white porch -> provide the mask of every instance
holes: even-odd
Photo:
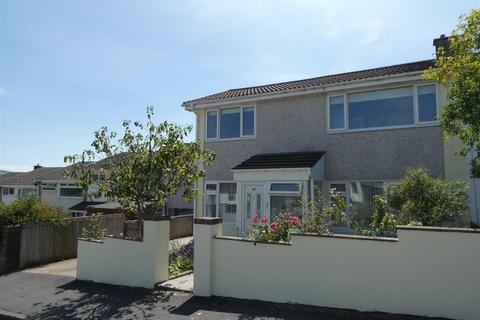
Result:
[[[323,152],[305,152],[301,153],[275,154],[256,155],[232,169],[233,181],[224,181],[206,180],[204,184],[204,217],[223,217],[223,234],[237,236],[245,234],[249,229],[251,218],[256,215],[267,218],[269,223],[277,213],[289,211],[301,216],[303,212],[301,204],[301,199],[307,199],[313,195],[315,184],[321,183],[324,179],[324,167]]]

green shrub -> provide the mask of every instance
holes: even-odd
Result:
[[[3,204],[0,204],[0,226],[5,225],[13,225],[22,224],[30,222],[38,222],[55,220],[65,218],[70,216],[69,214],[58,209],[49,204],[43,203],[34,195],[31,195],[26,197],[20,198],[7,205]]]
[[[345,219],[348,206],[343,195],[339,193],[334,189],[329,189],[329,198],[325,199],[322,197],[321,190],[317,189],[315,191],[315,197],[307,201],[303,201],[303,205],[306,209],[302,225],[303,232],[308,232],[317,233],[323,235],[327,235],[331,233],[334,226]]]
[[[100,214],[92,214],[86,227],[81,229],[81,237],[90,240],[101,240],[105,237],[106,229],[101,226],[101,223],[99,217]]]
[[[439,178],[433,177],[424,168],[412,168],[407,171],[406,176],[397,184],[388,185],[385,193],[386,205],[386,209],[390,211],[396,218],[399,224],[431,226],[437,226],[452,225],[463,226],[466,224],[463,218],[468,207],[468,188],[466,183],[458,181],[450,181]]]

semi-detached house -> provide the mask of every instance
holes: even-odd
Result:
[[[229,90],[185,102],[182,106],[196,115],[196,135],[206,148],[214,151],[218,157],[207,169],[205,178],[198,181],[197,187],[201,191],[195,202],[195,216],[222,216],[224,234],[241,235],[249,230],[249,221],[254,214],[265,216],[271,221],[276,214],[289,209],[293,200],[312,196],[316,185],[325,193],[332,187],[342,193],[351,205],[347,220],[340,228],[349,232],[354,220],[365,225],[374,211],[372,196],[383,192],[385,185],[403,178],[406,168],[418,166],[426,168],[433,175],[448,179],[469,181],[465,159],[453,153],[460,145],[458,140],[444,140],[442,131],[436,118],[447,98],[447,88],[422,79],[423,72],[434,65],[435,59],[414,62],[294,81]],[[434,44],[444,43],[447,37],[435,39]],[[472,220],[478,222],[478,213],[472,210]]]

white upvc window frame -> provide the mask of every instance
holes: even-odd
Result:
[[[438,118],[440,108],[439,103],[440,102],[439,95],[439,87],[437,83],[431,82],[427,82],[411,85],[391,86],[377,89],[361,90],[349,91],[342,93],[330,94],[326,96],[327,116],[327,133],[339,133],[352,132],[373,131],[394,129],[419,127],[426,126],[434,126],[439,124],[439,120],[427,121],[419,121],[418,87],[433,85],[435,86],[436,104],[436,114]],[[349,129],[348,100],[348,96],[351,94],[366,92],[376,91],[400,88],[404,88],[407,87],[412,87],[413,91],[413,96],[414,120],[413,124],[404,125],[388,126],[367,128]],[[343,113],[344,111],[344,128],[330,129],[330,98],[339,96],[343,96],[344,100]]]
[[[426,125],[424,126],[439,124],[439,120],[435,119],[430,121],[420,121],[419,118],[419,104],[418,87],[429,86],[433,85],[435,88],[436,110],[436,116],[438,119],[440,109],[439,104],[440,101],[439,96],[439,87],[437,83],[429,82],[430,83],[426,83],[418,84],[414,85],[414,97],[415,95],[414,104],[414,115],[415,125],[420,126]]]
[[[220,217],[220,184],[225,183],[232,184],[236,184],[236,190],[237,190],[235,198],[236,212],[237,219],[238,221],[239,209],[239,201],[240,195],[239,190],[239,186],[238,182],[230,180],[231,181],[221,180],[209,180],[204,182],[204,187],[203,185],[204,193],[205,197],[203,206],[204,214],[205,216],[207,209],[207,195],[215,195],[216,217]],[[207,184],[216,185],[216,190],[207,190]],[[236,225],[237,221],[235,223],[225,222],[223,223],[229,224]]]
[[[348,102],[347,101],[348,97],[347,92],[343,94],[327,95],[327,131],[330,132],[343,132],[347,130],[348,124],[348,110],[347,106]],[[344,124],[343,128],[340,128],[330,129],[330,99],[336,97],[341,97],[339,96],[343,97],[343,106]]]
[[[225,141],[240,140],[255,139],[257,131],[257,111],[256,104],[246,104],[242,105],[238,105],[226,106],[214,108],[210,108],[205,110],[205,132],[204,137],[206,142],[213,141]],[[221,110],[228,109],[234,109],[236,108],[240,108],[240,136],[232,138],[220,138],[221,114]],[[253,135],[243,135],[243,109],[253,107],[254,113],[254,131]],[[216,132],[216,138],[208,138],[208,112],[212,111],[216,111],[217,115]]]
[[[63,198],[70,199],[74,198],[78,199],[82,199],[84,196],[85,191],[75,183],[67,182],[60,182],[62,183],[58,183],[58,194],[59,198]],[[61,189],[82,189],[82,196],[67,196],[61,195]]]

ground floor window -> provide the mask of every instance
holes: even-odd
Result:
[[[18,191],[18,196],[21,197],[25,197],[29,195],[37,195],[37,189],[33,188],[19,188]]]
[[[337,225],[340,227],[347,227],[351,228],[354,223],[358,224],[360,227],[365,228],[370,224],[373,214],[375,210],[373,197],[376,195],[380,195],[384,193],[386,182],[378,181],[371,182],[353,181],[347,182],[337,182],[328,184],[330,188],[335,188],[337,192],[341,193],[345,198],[346,201],[350,206],[347,213],[347,219]]]
[[[14,188],[3,187],[2,191],[3,195],[14,195]]]
[[[237,203],[236,205],[237,191],[237,187],[236,183],[219,183],[219,208],[220,217],[222,217],[224,223],[229,223],[234,224],[236,223]]]
[[[301,203],[301,195],[270,195],[270,206],[271,220],[273,220],[278,214],[288,212],[292,213],[300,217],[302,216]]]
[[[221,182],[217,183],[207,182],[205,185],[205,216],[210,217],[222,217],[224,223],[236,224],[237,204],[237,184],[234,182]]]
[[[81,217],[85,216],[85,212],[77,211],[72,211],[71,213],[72,217]]]

